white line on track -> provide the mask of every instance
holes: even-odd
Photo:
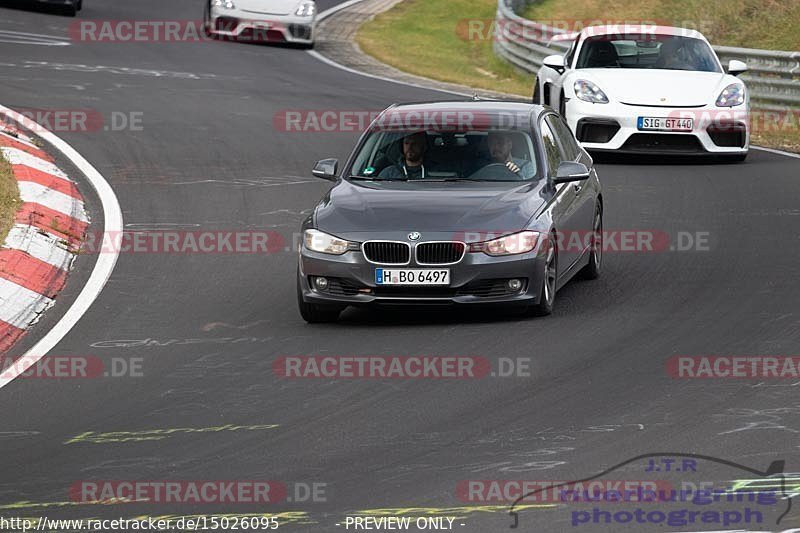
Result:
[[[751,149],[762,151],[794,158],[800,159],[800,154],[793,153],[787,152],[780,150],[769,148],[757,146],[751,146]]]
[[[66,336],[87,311],[100,294],[114,270],[119,254],[118,242],[111,246],[112,253],[99,254],[96,262],[87,282],[71,306],[56,324],[32,347],[23,355],[24,363],[4,373],[0,381],[0,388],[4,387],[41,359]],[[122,214],[118,200],[111,186],[99,172],[79,153],[67,143],[49,131],[42,131],[41,127],[20,114],[0,104],[0,111],[19,123],[36,131],[41,138],[50,144],[72,162],[86,177],[100,198],[104,220],[104,236],[121,236],[123,227]]]
[[[70,42],[56,36],[7,30],[0,30],[0,42],[14,44],[23,44],[47,46],[70,46]]]
[[[312,50],[308,50],[307,53],[318,60],[333,67],[347,72],[353,74],[402,85],[428,90],[468,97],[472,97],[472,94],[458,92],[442,89],[435,89],[422,85],[367,73],[350,68],[340,64]],[[318,14],[317,23],[318,23],[336,13],[353,5],[366,1],[367,0],[350,0],[333,7]]]

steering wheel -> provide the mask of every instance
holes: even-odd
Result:
[[[483,167],[470,175],[468,179],[483,180],[490,181],[494,180],[501,181],[505,181],[507,176],[502,175],[498,176],[498,171],[502,169],[508,177],[512,177],[516,180],[521,180],[522,178],[520,174],[513,172],[507,167],[505,163],[492,163]]]

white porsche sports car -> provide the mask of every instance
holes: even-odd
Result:
[[[697,31],[680,28],[657,26],[626,25],[586,27],[579,33],[558,35],[556,39],[573,41],[566,54],[547,56],[538,74],[532,102],[549,105],[561,112],[583,146],[590,151],[608,151],[642,153],[706,154],[742,161],[746,158],[750,142],[749,95],[744,83],[735,76],[747,70],[746,64],[736,60],[729,61],[726,72],[708,41]]]
[[[307,48],[312,48],[314,43],[317,9],[316,3],[312,0],[207,0],[204,15],[204,26],[206,33],[212,36],[254,42],[282,42],[300,45]]]

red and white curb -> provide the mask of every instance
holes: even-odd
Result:
[[[10,162],[19,188],[21,203],[12,226],[0,250],[0,353],[4,353],[24,335],[25,331],[37,322],[42,313],[54,304],[54,298],[63,288],[89,221],[85,211],[83,199],[76,186],[53,162],[52,158],[32,143],[30,139],[18,130],[3,125],[0,129],[0,153]]]
[[[21,114],[0,104],[0,116],[26,128],[36,131],[38,136],[72,163],[83,175],[98,197],[102,208],[104,244],[111,252],[99,255],[87,280],[78,295],[60,319],[29,349],[21,357],[21,363],[16,363],[0,373],[0,388],[5,387],[44,357],[67,335],[86,313],[101,293],[112,273],[118,259],[123,225],[123,218],[118,199],[110,185],[95,167],[65,141]],[[28,226],[39,228],[43,224],[49,226],[43,235],[31,236],[31,245],[27,251],[40,254],[38,258],[49,257],[42,247],[46,245],[46,234],[60,235],[65,238],[63,243],[68,243],[85,228],[84,221],[79,217],[66,216],[49,206],[42,206],[21,213]],[[14,148],[43,160],[46,166],[34,170],[53,169],[52,161],[23,135],[19,138],[4,139],[9,143],[8,148]],[[61,185],[61,189],[53,189],[69,197],[75,184],[63,179],[59,181],[50,181],[45,184]],[[43,260],[48,266],[44,272],[48,270],[64,271]],[[54,254],[58,254],[57,250],[49,246],[45,249]],[[54,227],[50,222],[54,217],[58,220]],[[45,272],[43,279],[52,280]],[[67,260],[56,256],[54,261]],[[69,210],[69,214],[82,212]],[[56,180],[62,176],[55,175]]]

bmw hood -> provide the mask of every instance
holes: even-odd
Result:
[[[575,73],[575,79],[587,79],[597,84],[612,101],[641,106],[659,106],[682,107],[713,105],[724,88],[731,83],[735,83],[738,79],[723,73],[649,69],[583,69]]]
[[[442,233],[498,232],[509,233],[524,229],[527,223],[545,203],[541,182],[524,183],[472,183],[438,182],[432,183],[396,182],[372,182],[356,183],[343,181],[334,187],[315,210],[315,226],[322,231],[351,240],[364,240],[401,232]]]

